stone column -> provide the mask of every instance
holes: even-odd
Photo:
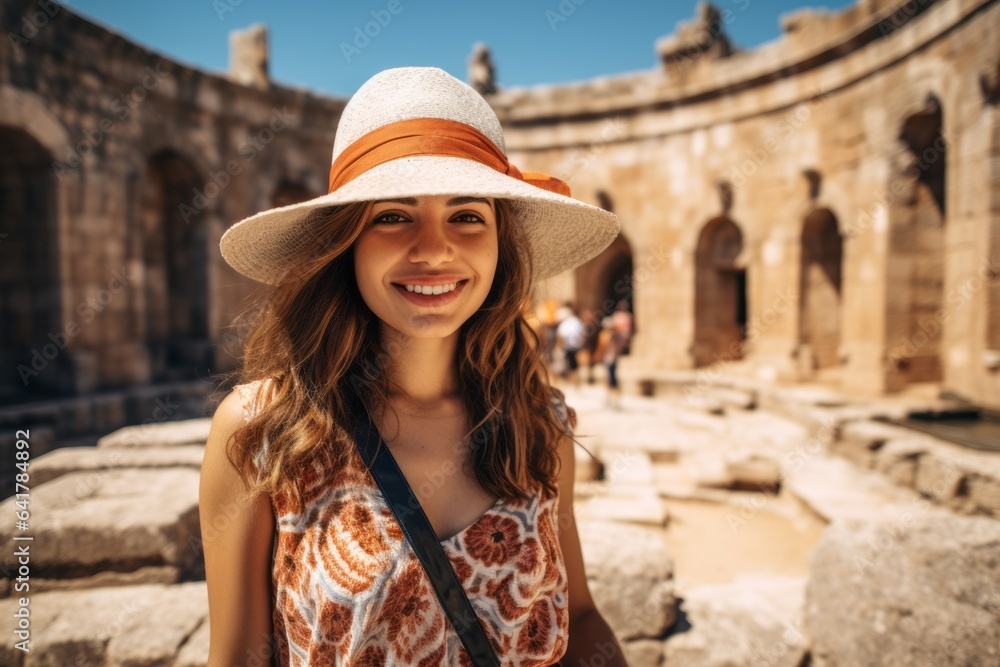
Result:
[[[244,30],[235,30],[230,32],[230,60],[229,77],[236,82],[261,89],[267,89],[269,85],[268,63],[269,59],[268,46],[268,30],[265,24],[255,24]]]

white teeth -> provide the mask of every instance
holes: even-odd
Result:
[[[431,286],[425,286],[408,284],[404,286],[408,291],[425,294],[432,294],[436,295],[456,289],[458,283],[451,283],[451,284]]]

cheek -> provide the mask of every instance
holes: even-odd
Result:
[[[380,255],[377,245],[368,242],[364,239],[359,239],[355,245],[354,254],[354,270],[357,283],[362,295],[371,294],[378,280],[380,260]]]
[[[499,257],[499,250],[496,236],[494,235],[491,240],[486,256],[485,262],[487,262],[489,274],[491,277],[495,274]]]
[[[359,285],[360,286],[367,268],[367,254],[361,240],[357,241],[352,249],[354,270],[355,277]]]
[[[498,243],[495,231],[492,233],[475,239],[475,241],[468,249],[469,255],[476,258],[475,263],[475,267],[480,274],[486,276],[492,276],[495,272],[496,267],[498,260]]]

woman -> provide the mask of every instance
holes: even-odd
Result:
[[[548,381],[537,337],[525,322],[524,311],[536,280],[579,265],[608,246],[620,228],[613,214],[571,198],[565,183],[537,172],[522,173],[506,159],[502,132],[494,111],[474,89],[436,67],[404,67],[379,72],[356,92],[342,112],[334,143],[329,195],[253,215],[230,228],[219,243],[224,259],[240,273],[271,286],[246,341],[242,383],[218,405],[206,447],[200,491],[204,545],[211,628],[209,665],[266,664],[273,649],[277,665],[467,665],[471,663],[399,525],[360,458],[352,437],[348,392],[358,394],[424,510],[502,665],[578,664],[600,653],[603,664],[625,665],[619,646],[588,591],[572,505],[575,413]]]

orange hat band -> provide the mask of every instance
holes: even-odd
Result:
[[[445,155],[475,160],[509,176],[555,193],[570,196],[570,189],[567,183],[542,172],[522,172],[510,162],[485,134],[462,122],[433,117],[400,120],[380,127],[364,135],[344,150],[331,166],[328,192],[332,192],[377,165],[399,158],[418,155]]]

